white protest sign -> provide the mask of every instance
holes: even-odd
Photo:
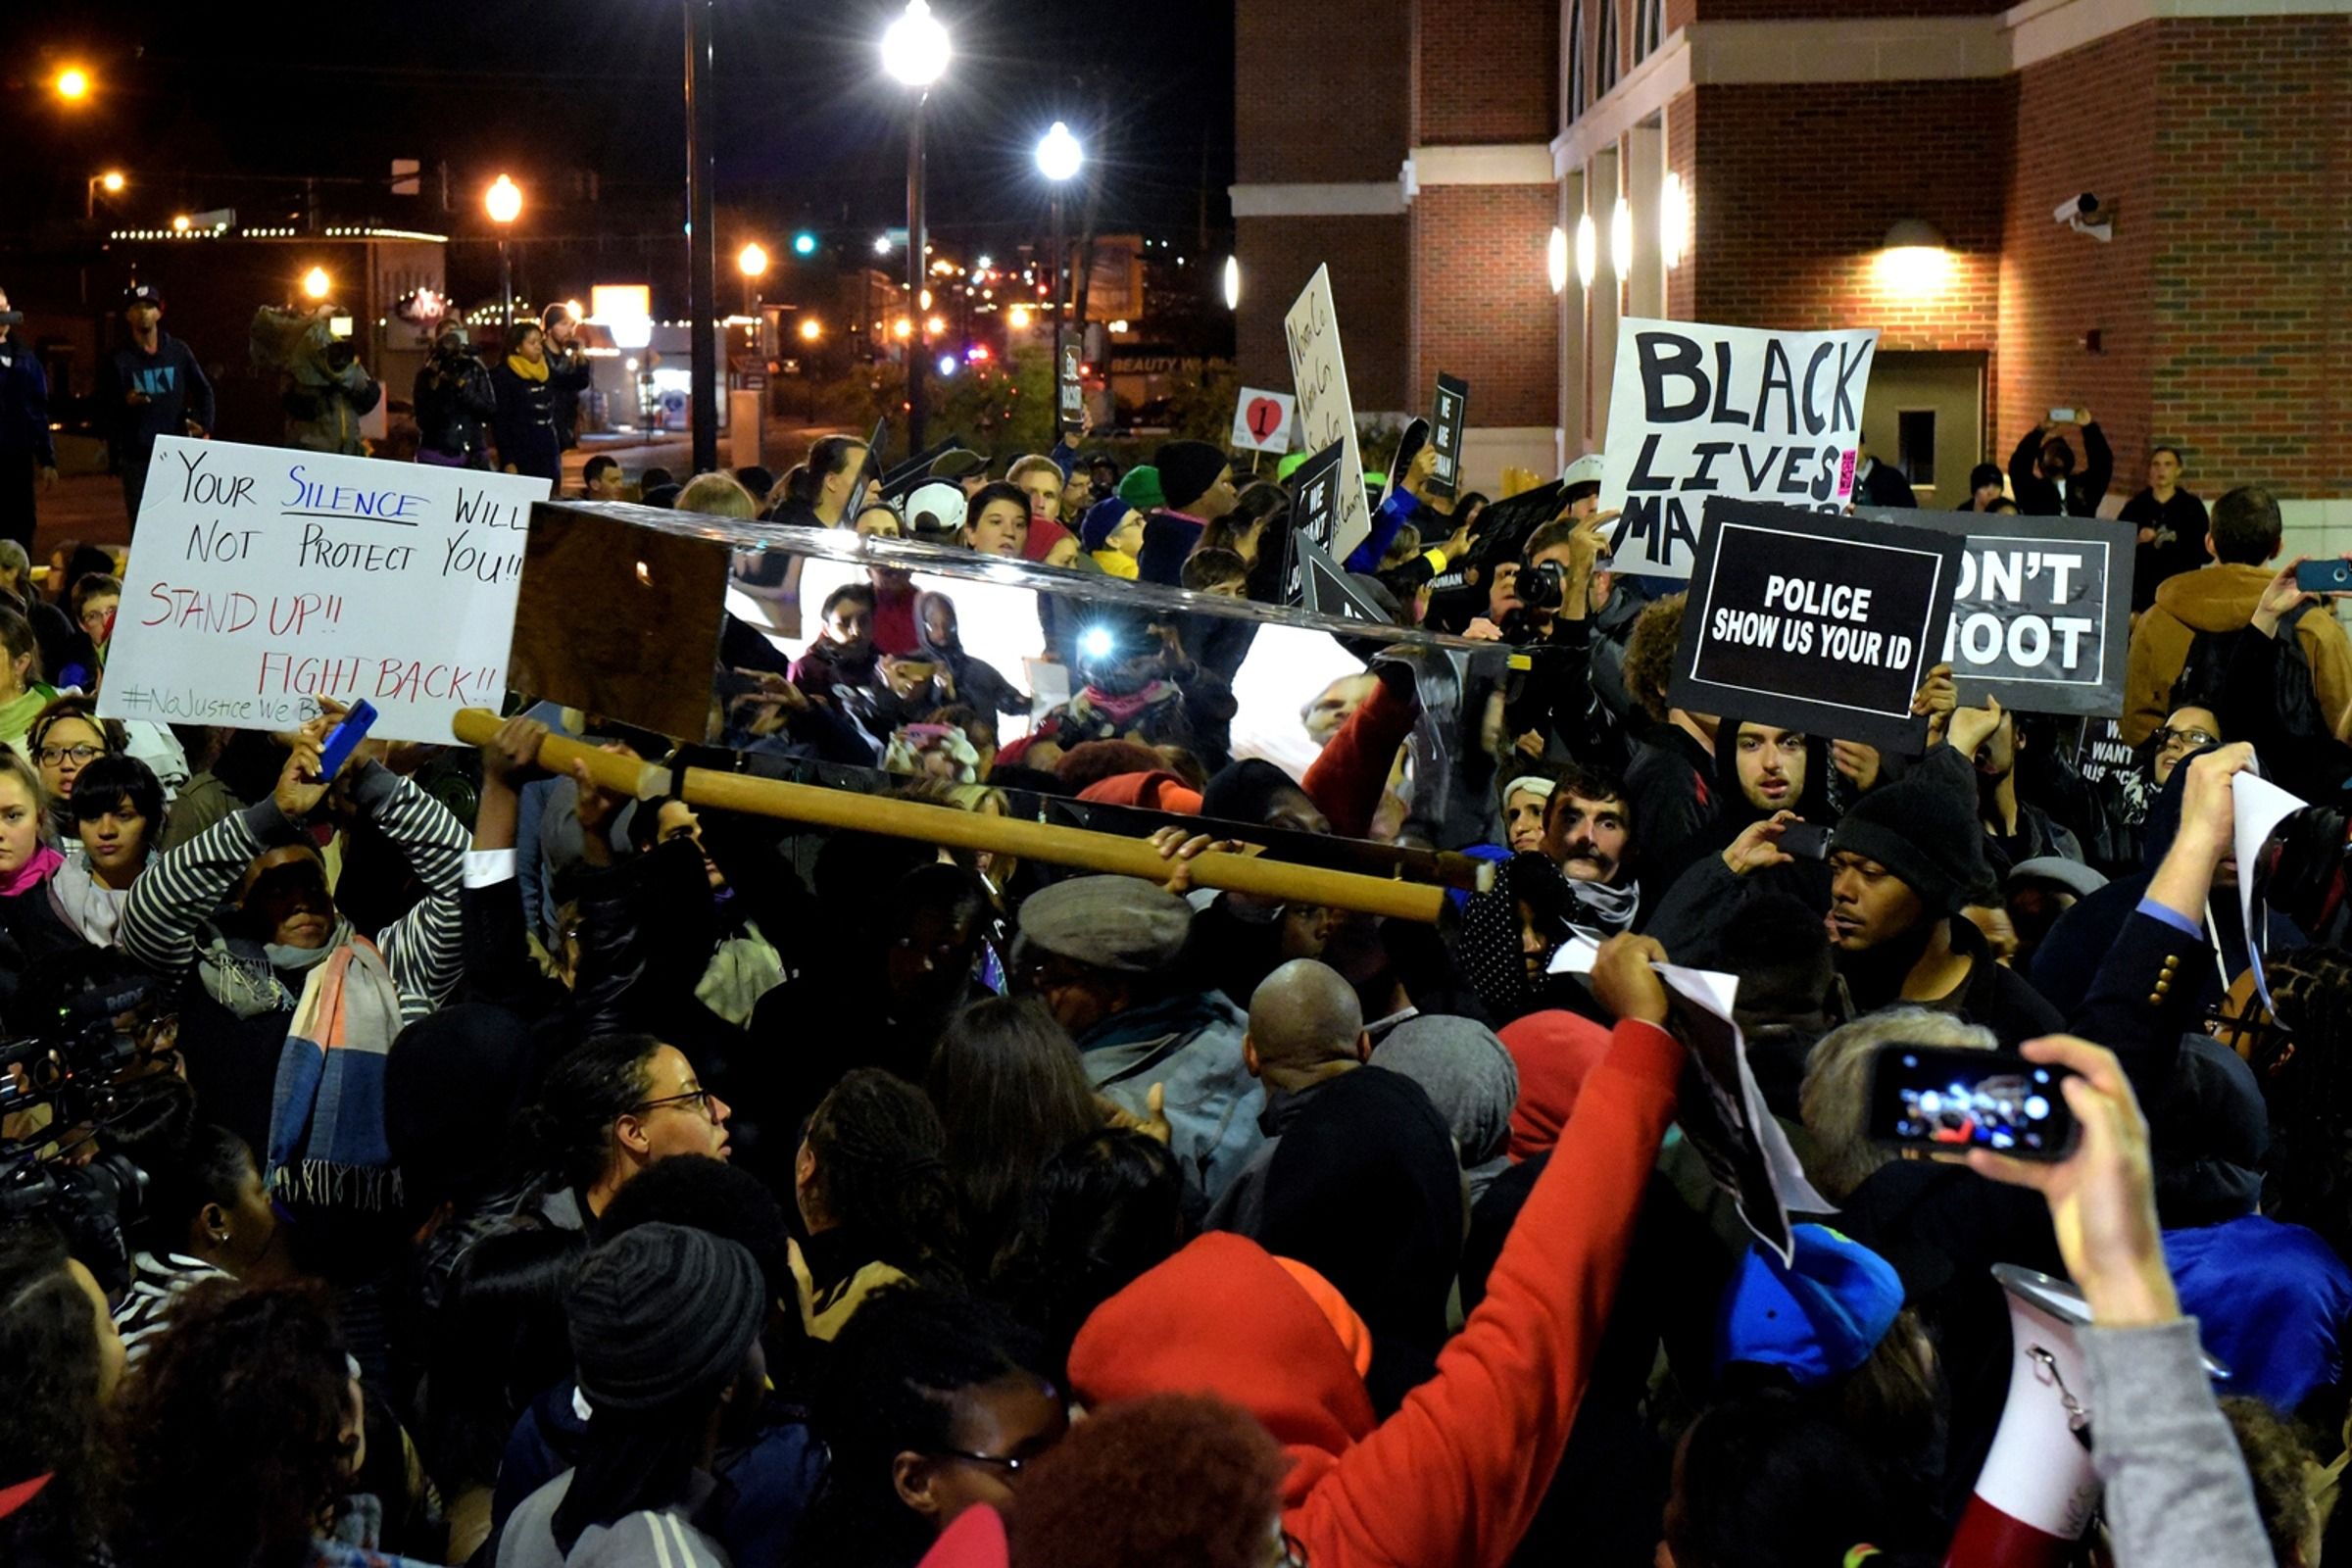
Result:
[[[1288,451],[1296,399],[1290,394],[1244,386],[1240,389],[1230,441],[1234,449],[1282,453]]]
[[[319,696],[374,705],[376,738],[448,743],[458,709],[500,706],[531,504],[549,495],[545,479],[167,436],[156,446],[101,695],[101,713],[115,717],[265,729],[288,728],[318,713]]]
[[[2252,772],[2243,770],[2231,776],[2234,853],[2241,906],[2241,930],[2245,933],[2249,958],[2259,995],[2265,1007],[2273,1005],[2262,964],[2261,950],[2265,945],[2256,934],[2265,929],[2255,923],[2253,911],[2262,848],[2280,821],[2309,804]]]
[[[1344,443],[1340,471],[1339,518],[1329,551],[1343,562],[1371,531],[1370,509],[1366,499],[1354,418],[1326,265],[1319,267],[1285,318],[1285,332],[1296,391],[1302,450],[1315,453],[1334,443]]]
[[[1861,416],[1878,332],[1871,330],[1788,332],[1627,318],[1620,325],[1599,506],[1623,512],[1610,545],[1618,570],[1687,578],[1696,558],[1703,500],[1712,495],[1840,513],[1853,492]]]

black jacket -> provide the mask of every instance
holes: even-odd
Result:
[[[576,447],[577,411],[581,393],[592,383],[592,368],[585,352],[577,346],[568,352],[561,350],[550,339],[547,354],[555,420],[562,451]]]
[[[2197,497],[2178,489],[2169,501],[2159,503],[2150,489],[2144,489],[2126,502],[2120,514],[2121,520],[2156,531],[2154,542],[2135,545],[2132,608],[2135,612],[2152,607],[2157,587],[2166,579],[2208,564],[2212,558],[2205,545],[2210,520],[2205,507]]]
[[[189,422],[209,432],[215,420],[215,392],[188,345],[159,328],[156,353],[149,355],[132,342],[114,349],[99,363],[97,392],[117,471],[144,466],[150,459],[158,435],[186,435]],[[145,403],[127,402],[132,393],[144,394]]]
[[[518,375],[503,359],[490,372],[496,403],[494,426],[499,462],[518,473],[545,478],[553,484],[561,484],[562,447],[555,407],[554,373],[543,379],[531,379]]]
[[[488,368],[469,353],[448,363],[437,358],[416,372],[413,393],[415,414],[420,432],[420,449],[463,460],[467,467],[488,468],[489,454],[484,422],[498,414],[498,397]]]
[[[2014,498],[2021,514],[2094,516],[2112,478],[2113,457],[2102,431],[2095,422],[2082,426],[2083,465],[2067,478],[2063,500],[2057,483],[2039,476],[2034,468],[2046,437],[2038,427],[2028,432],[2013,453],[2009,466]]]
[[[1886,463],[1874,459],[1868,471],[1857,478],[1855,500],[1859,504],[1894,508],[1917,508],[1916,495],[1907,477]]]
[[[40,467],[55,467],[56,458],[49,417],[49,394],[45,375],[31,347],[12,329],[8,337],[0,339],[0,458],[22,458],[29,455]]]

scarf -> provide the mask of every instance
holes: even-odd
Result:
[[[43,708],[59,694],[54,688],[34,681],[16,697],[0,703],[0,741],[22,754],[32,721]]]
[[[1566,885],[1575,906],[1568,917],[1572,925],[1593,929],[1599,938],[1622,933],[1630,928],[1640,912],[1641,892],[1638,880],[1621,888],[1602,883],[1569,878]]]
[[[399,993],[374,944],[357,937],[320,951],[312,963],[280,1054],[269,1142],[269,1185],[273,1196],[290,1202],[380,1211],[397,1205],[401,1195],[400,1173],[392,1161],[385,1131],[383,1094],[385,1058],[402,1026]]]
[[[18,897],[51,878],[65,862],[65,858],[57,849],[42,843],[24,865],[11,872],[0,872],[0,898]]]
[[[1090,552],[1091,558],[1109,575],[1127,580],[1139,580],[1140,572],[1138,559],[1119,550],[1106,548]]]
[[[1094,684],[1083,688],[1069,705],[1070,713],[1084,721],[1103,721],[1122,731],[1133,726],[1138,719],[1152,708],[1177,700],[1183,695],[1176,686],[1166,681],[1152,680],[1140,691],[1127,695],[1114,695]]]
[[[107,948],[115,947],[120,918],[128,895],[127,890],[116,891],[99,880],[83,858],[61,859],[48,885],[49,900],[56,913],[94,947]]]
[[[508,355],[505,366],[514,373],[525,381],[544,382],[549,379],[549,367],[544,360],[535,363],[514,355]]]

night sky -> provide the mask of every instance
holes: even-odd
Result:
[[[123,223],[161,223],[173,212],[233,205],[248,225],[294,206],[296,185],[229,176],[322,176],[322,205],[346,218],[399,213],[370,186],[398,156],[450,164],[456,216],[408,209],[452,231],[477,227],[481,187],[506,169],[536,195],[530,219],[555,226],[568,170],[596,170],[604,201],[561,212],[566,228],[656,231],[683,212],[682,8],[655,0],[424,0],[290,7],[130,0],[28,0],[0,11],[0,232],[27,232],[45,219],[78,217],[86,174],[119,166],[134,180],[119,211]],[[1224,228],[1232,159],[1232,17],[1214,0],[1144,5],[1043,0],[937,0],[957,53],[932,102],[930,187],[934,235],[963,251],[1041,234],[1046,203],[1030,151],[1052,119],[1069,120],[1101,175],[1099,228],[1190,235],[1200,220]],[[730,212],[782,237],[799,225],[864,240],[905,219],[904,90],[880,73],[877,42],[897,5],[717,0],[721,243]],[[62,112],[45,83],[68,59],[89,66],[99,94],[78,112]],[[301,10],[315,19],[300,32],[265,26]]]

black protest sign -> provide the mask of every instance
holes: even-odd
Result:
[[[1912,754],[1924,749],[1925,722],[1909,715],[1913,695],[1938,657],[1958,576],[1961,542],[1947,533],[1716,498],[1706,504],[1702,544],[1694,566],[1669,699],[1683,710],[1775,723]]]
[[[1340,517],[1342,504],[1340,478],[1345,452],[1344,444],[1335,441],[1300,464],[1291,476],[1293,532],[1298,540],[1311,543],[1329,555]],[[1300,600],[1302,585],[1299,564],[1294,559],[1288,596],[1294,604]]]
[[[1857,515],[1931,527],[1964,538],[1964,547],[1951,620],[1938,657],[1952,665],[1962,705],[1978,706],[1987,694],[2014,710],[2087,715],[2122,714],[2135,544],[2132,525],[2114,520],[1862,509]]]
[[[1468,385],[1465,380],[1441,372],[1436,379],[1432,443],[1437,455],[1433,485],[1438,493],[1447,497],[1456,496],[1459,490],[1461,442],[1466,423]]]

